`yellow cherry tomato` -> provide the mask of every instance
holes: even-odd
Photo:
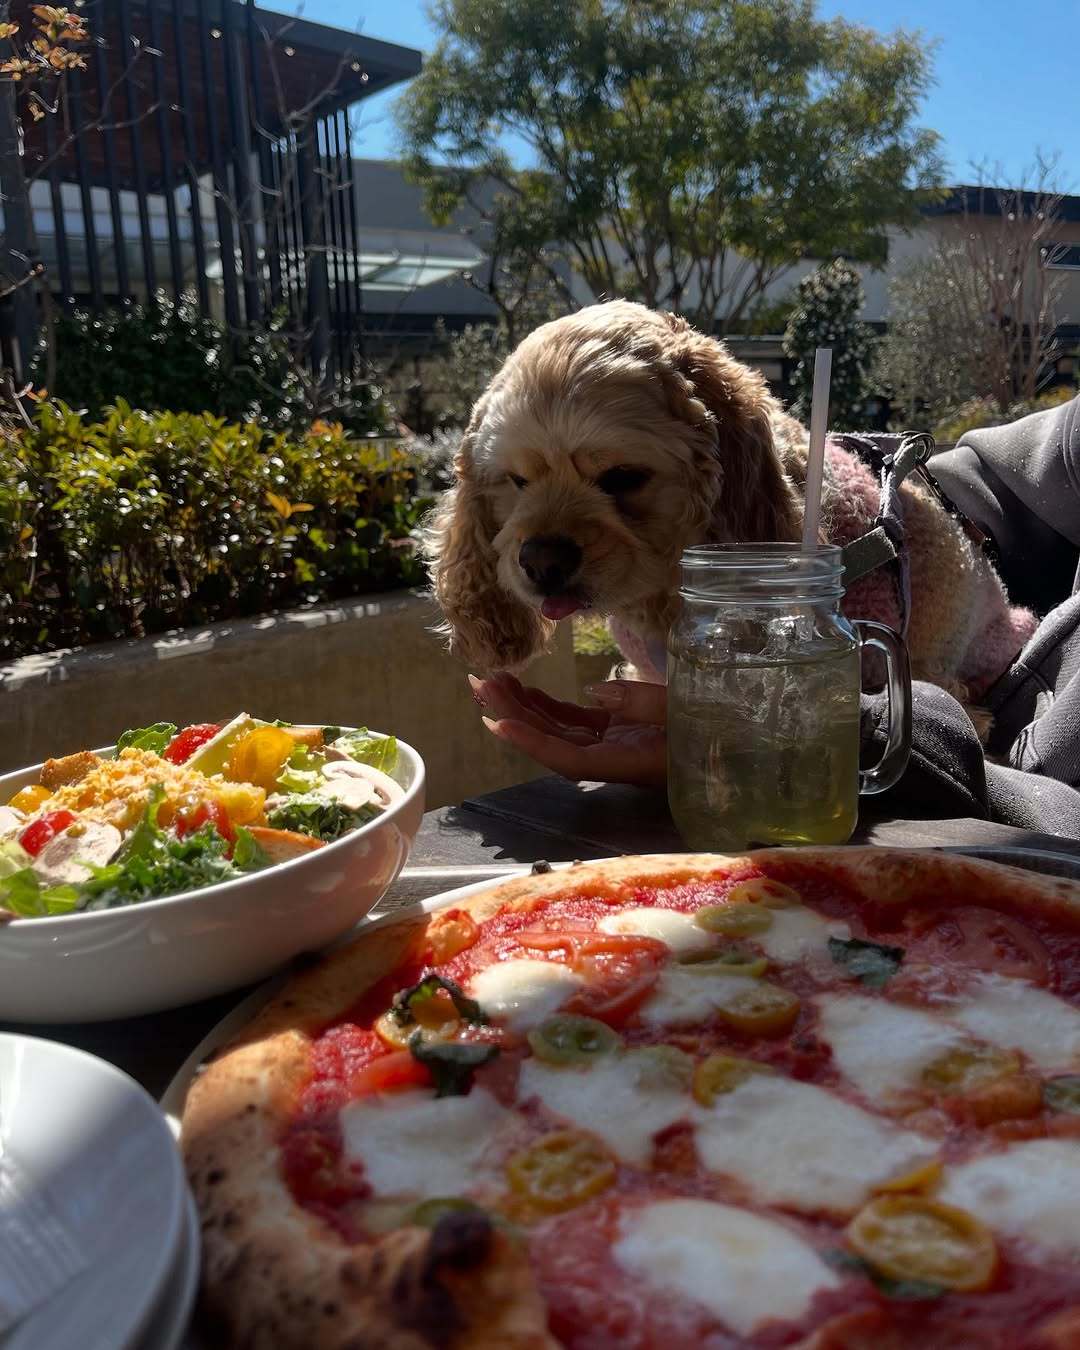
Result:
[[[940,1056],[925,1067],[921,1076],[923,1085],[929,1090],[940,1095],[962,1094],[1008,1075],[1018,1073],[1021,1066],[1019,1058],[1015,1053],[987,1045],[972,1044],[955,1048]]]
[[[637,1086],[647,1091],[671,1089],[684,1090],[691,1085],[694,1069],[694,1063],[690,1055],[673,1045],[661,1044],[634,1048],[625,1052],[624,1061],[632,1066]]]
[[[789,886],[766,877],[759,877],[737,883],[728,893],[727,899],[729,904],[742,903],[760,904],[770,908],[785,908],[801,904],[801,898],[798,892]]]
[[[242,736],[232,748],[224,772],[226,777],[237,782],[252,783],[268,792],[273,791],[286,761],[295,748],[295,741],[283,729],[269,726],[255,729]]]
[[[452,1039],[460,1029],[461,1024],[451,1008],[451,1017],[440,1023],[423,1021],[418,1017],[415,1021],[401,1022],[388,1012],[377,1018],[373,1025],[373,1029],[386,1044],[395,1049],[408,1049],[412,1039],[419,1034],[423,1042],[444,1041]]]
[[[11,807],[27,814],[32,814],[40,808],[52,795],[50,791],[42,785],[28,785],[16,793],[7,804]]]
[[[766,971],[768,964],[767,959],[743,948],[733,946],[718,952],[714,950],[703,953],[694,953],[679,963],[703,975],[736,975],[759,979]]]
[[[727,904],[706,906],[696,912],[694,921],[707,931],[733,937],[755,936],[767,930],[773,923],[772,915],[764,905],[747,901],[738,901]]]
[[[234,825],[245,825],[257,823],[262,819],[267,793],[266,789],[247,782],[231,782],[223,778],[216,777],[211,780],[213,787],[213,794],[220,802]]]
[[[611,1186],[616,1176],[616,1163],[596,1138],[580,1131],[566,1130],[547,1135],[509,1160],[506,1170],[511,1187],[538,1209],[552,1214],[576,1207]]]
[[[796,995],[781,987],[763,981],[754,987],[742,991],[717,1011],[721,1019],[736,1029],[750,1035],[772,1037],[784,1034],[795,1023],[800,1007],[800,999]]]
[[[960,1291],[984,1290],[992,1282],[997,1266],[997,1251],[993,1236],[982,1222],[967,1212],[916,1194],[880,1195],[865,1206],[849,1225],[847,1236],[855,1252],[882,1274],[892,1279],[918,1281]]]
[[[882,1193],[901,1193],[927,1190],[936,1184],[943,1171],[942,1163],[935,1159],[909,1170],[875,1187],[876,1191]]]
[[[718,1096],[732,1091],[753,1074],[771,1074],[775,1071],[769,1066],[758,1061],[714,1053],[696,1065],[692,1088],[694,1098],[704,1106],[712,1106]]]

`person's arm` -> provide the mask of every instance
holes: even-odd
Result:
[[[952,502],[991,537],[996,547],[998,567],[1014,604],[1029,606],[1043,615],[1074,591],[1080,547],[1080,400],[1080,396],[1067,403],[1004,426],[966,432],[954,448],[933,456],[928,467]]]

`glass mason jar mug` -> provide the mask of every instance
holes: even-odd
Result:
[[[902,775],[910,752],[911,694],[907,650],[896,632],[879,623],[846,620],[838,608],[843,594],[841,549],[832,545],[801,552],[797,544],[734,545],[691,548],[681,560],[681,613],[668,638],[668,796],[674,820],[688,847],[700,850],[740,850],[757,845],[840,844],[849,839],[858,818],[858,795],[885,791]],[[860,773],[861,647],[884,652],[889,703],[889,725],[886,749],[876,767]]]

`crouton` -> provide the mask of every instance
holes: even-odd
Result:
[[[61,787],[79,782],[102,761],[97,755],[89,751],[82,751],[57,759],[50,759],[45,762],[40,775],[40,782],[53,793]]]

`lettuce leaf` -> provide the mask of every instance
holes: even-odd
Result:
[[[31,856],[15,838],[8,838],[0,841],[0,880],[25,869],[31,865]]]
[[[334,748],[342,751],[355,761],[369,765],[385,773],[391,773],[397,762],[397,747],[396,738],[392,736],[381,737],[373,735],[363,727],[354,732],[347,733],[337,738],[333,743]]]
[[[117,753],[126,748],[133,748],[152,752],[160,756],[178,730],[175,724],[160,722],[147,727],[126,730],[119,738],[116,745]]]
[[[322,769],[326,762],[325,756],[302,745],[296,748],[289,757],[276,783],[277,788],[283,792],[302,793],[309,793],[323,781]]]
[[[23,917],[41,917],[70,913],[81,905],[82,896],[78,887],[68,884],[49,887],[43,886],[37,874],[29,867],[25,867],[0,879],[0,906]]]
[[[267,823],[273,828],[303,833],[327,842],[335,840],[375,818],[380,813],[375,807],[366,807],[358,811],[351,810],[335,799],[314,793],[293,796],[267,814]]]
[[[239,829],[232,860],[226,856],[229,845],[209,823],[182,839],[158,825],[157,814],[165,793],[159,784],[151,790],[143,817],[114,861],[104,867],[94,869],[94,876],[79,888],[86,898],[86,908],[94,910],[126,905],[196,889],[235,878],[266,864],[267,859],[248,830]]]

